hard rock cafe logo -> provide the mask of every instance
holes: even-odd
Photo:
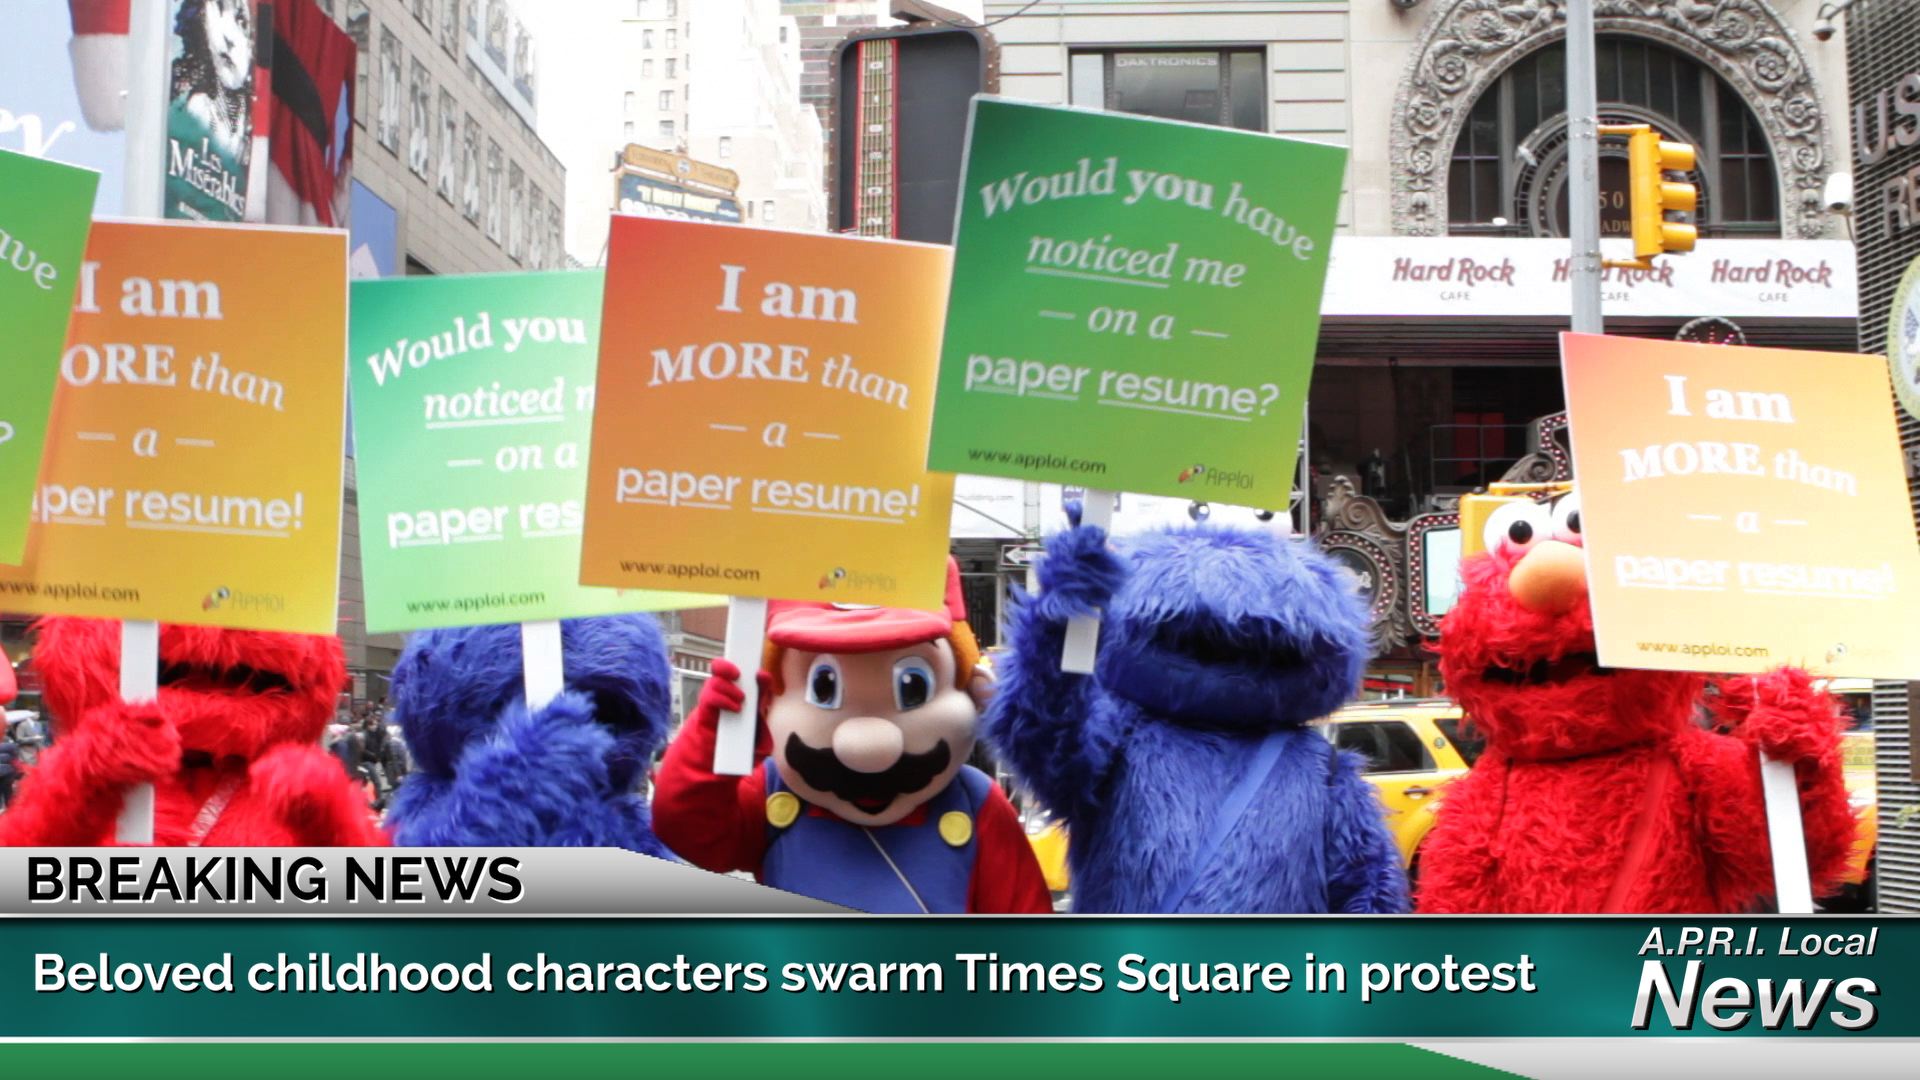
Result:
[[[1672,261],[1662,261],[1647,269],[1620,267],[1608,267],[1602,271],[1603,283],[1632,286],[1644,283],[1654,283],[1669,288],[1675,287]],[[1554,283],[1566,283],[1570,280],[1571,259],[1564,257],[1556,260],[1553,275]]]
[[[1516,285],[1515,276],[1516,268],[1512,258],[1504,258],[1496,262],[1457,257],[1436,262],[1425,262],[1406,257],[1395,258],[1392,276],[1393,281],[1427,282],[1471,286],[1496,284],[1512,287]]]
[[[1889,318],[1886,344],[1892,381],[1898,400],[1910,415],[1920,418],[1920,258],[1916,258],[1907,268],[1895,292]]]

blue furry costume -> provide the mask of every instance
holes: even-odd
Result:
[[[517,624],[434,630],[412,634],[393,674],[394,712],[416,766],[399,788],[387,820],[396,844],[408,846],[610,846],[671,858],[652,830],[649,807],[638,789],[656,752],[666,740],[670,713],[669,666],[663,635],[651,615],[617,615],[562,622],[565,692],[530,714],[525,705],[520,629]]]
[[[1040,594],[1022,598],[1010,627],[1010,653],[998,663],[998,690],[984,721],[984,738],[1030,790],[1069,825],[1074,911],[1085,913],[1396,913],[1408,909],[1406,880],[1374,791],[1361,775],[1358,760],[1306,725],[1350,699],[1370,651],[1363,607],[1330,559],[1272,534],[1198,526],[1140,535],[1116,555],[1102,529],[1078,525],[1051,538],[1039,568]],[[1103,612],[1096,672],[1089,677],[1059,670],[1068,618]]]

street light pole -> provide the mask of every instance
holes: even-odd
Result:
[[[1569,133],[1569,221],[1572,250],[1569,279],[1572,287],[1572,330],[1579,333],[1603,333],[1601,286],[1603,266],[1600,245],[1598,122],[1594,25],[1592,0],[1568,0],[1565,7],[1567,28],[1567,102]]]

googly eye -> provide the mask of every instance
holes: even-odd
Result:
[[[935,677],[932,667],[926,660],[919,657],[908,657],[896,662],[893,672],[893,686],[896,705],[903,712],[915,709],[927,703],[933,695]]]
[[[1486,549],[1491,551],[1503,548],[1515,552],[1527,551],[1536,543],[1549,537],[1553,528],[1551,513],[1547,507],[1528,501],[1521,501],[1500,506],[1488,519],[1483,536]]]
[[[841,707],[843,679],[836,660],[830,657],[823,657],[815,662],[808,676],[806,698],[808,703],[824,709],[837,709]]]
[[[1577,491],[1566,495],[1556,501],[1552,508],[1552,535],[1554,539],[1578,546],[1583,545],[1582,532],[1583,526],[1580,505],[1580,497]]]

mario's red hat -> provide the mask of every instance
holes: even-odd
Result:
[[[947,582],[944,609],[935,611],[907,608],[890,608],[803,601],[776,601],[769,606],[767,640],[773,645],[813,652],[876,652],[950,637],[957,623],[965,623],[966,613],[957,562],[950,557],[947,564]]]

